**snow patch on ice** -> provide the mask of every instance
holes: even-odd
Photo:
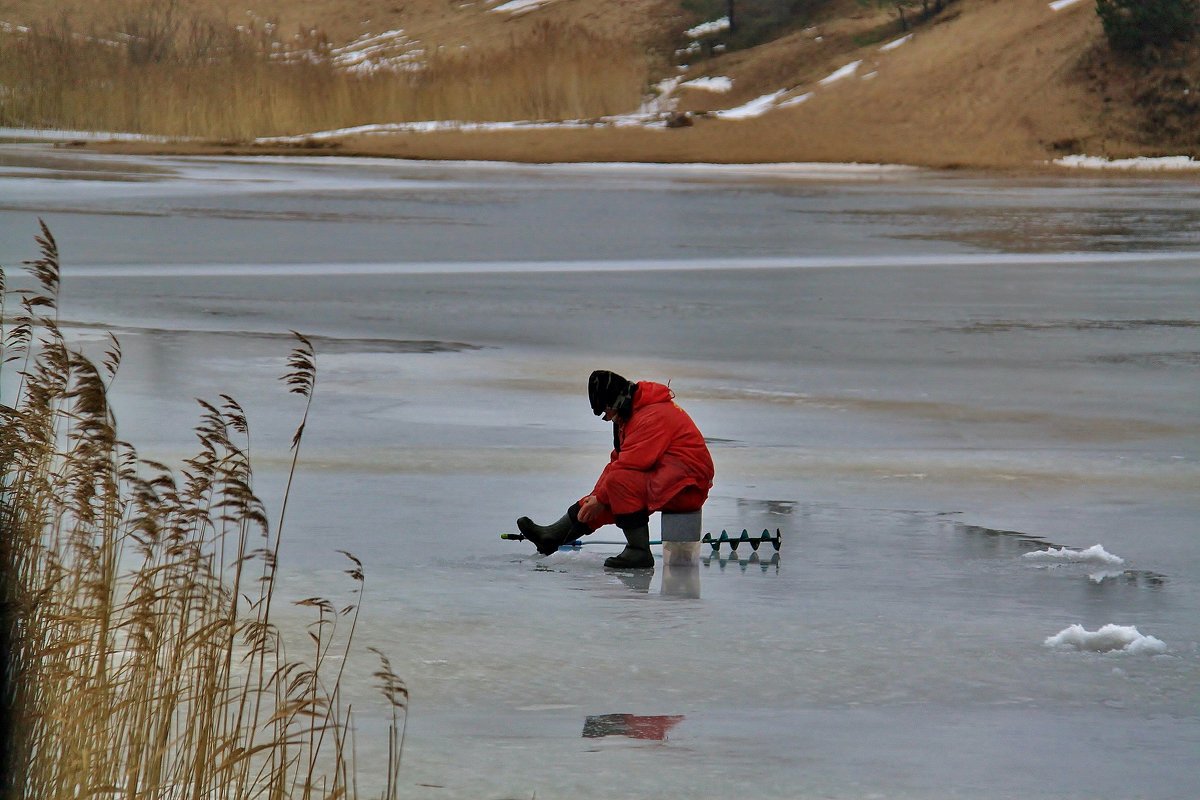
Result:
[[[1161,157],[1156,158],[1144,157],[1111,160],[1106,158],[1082,155],[1073,155],[1053,160],[1054,165],[1075,168],[1135,170],[1187,170],[1200,169],[1200,162],[1187,156]]]
[[[1075,624],[1044,640],[1047,647],[1061,648],[1072,647],[1078,650],[1094,652],[1108,652],[1119,651],[1132,654],[1159,655],[1167,651],[1166,643],[1154,637],[1141,634],[1135,626],[1120,626],[1113,624],[1106,625],[1094,632],[1088,631],[1081,625]]]
[[[1108,566],[1116,566],[1125,564],[1125,560],[1106,551],[1101,545],[1097,544],[1085,550],[1071,550],[1067,548],[1054,548],[1024,554],[1024,558],[1036,561],[1063,561],[1073,563],[1079,563],[1100,564]]]

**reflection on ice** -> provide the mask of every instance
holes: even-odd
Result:
[[[722,554],[704,556],[701,561],[704,567],[709,568],[715,563],[721,571],[731,564],[737,564],[744,573],[752,565],[758,565],[764,574],[774,567],[776,574],[779,570],[780,558],[779,553],[772,553],[768,559],[763,559],[758,552],[753,552],[746,556],[745,554],[739,555],[731,552],[728,556]]]
[[[586,738],[599,738],[609,736],[624,736],[630,738],[667,741],[669,731],[684,719],[684,715],[671,715],[643,716],[621,713],[588,716],[585,721],[582,736]]]
[[[699,569],[699,562],[687,564],[664,564],[661,568],[662,576],[661,595],[668,597],[687,599],[699,599],[701,595],[701,585]]]
[[[619,581],[622,584],[636,594],[648,594],[654,575],[653,571],[645,569],[638,570],[618,571],[612,571]]]

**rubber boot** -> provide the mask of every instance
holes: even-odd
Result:
[[[641,513],[617,516],[616,523],[621,528],[626,540],[626,546],[620,554],[606,559],[604,567],[614,569],[652,569],[655,562],[649,548],[649,513]]]
[[[553,554],[563,545],[591,533],[591,529],[577,520],[576,515],[579,507],[576,503],[558,520],[546,526],[537,525],[529,517],[522,517],[517,520],[518,529],[528,540],[534,544],[538,552],[543,555]]]

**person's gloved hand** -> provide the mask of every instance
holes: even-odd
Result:
[[[603,511],[604,507],[596,497],[592,495],[581,501],[579,510],[577,514],[578,520],[585,523],[590,523]]]

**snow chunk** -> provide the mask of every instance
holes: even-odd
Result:
[[[681,84],[681,88],[689,88],[722,93],[730,91],[733,86],[733,81],[730,77],[717,76],[715,77],[702,77],[685,82]]]
[[[1064,561],[1074,563],[1083,563],[1102,564],[1108,566],[1116,566],[1125,564],[1125,560],[1106,551],[1101,545],[1097,544],[1090,548],[1080,551],[1063,548],[1056,549],[1052,548],[1042,551],[1038,551],[1024,554],[1024,558],[1037,561]]]
[[[700,24],[686,31],[685,35],[690,38],[694,39],[699,38],[726,30],[730,29],[730,22],[727,16],[712,21]]]
[[[846,65],[819,81],[819,85],[828,85],[845,78],[853,75],[863,62],[859,60]]]
[[[1049,4],[1050,10],[1057,11],[1075,4],[1081,0],[1055,0]]]
[[[773,93],[761,96],[738,107],[715,112],[715,116],[722,119],[747,119],[761,116],[774,107],[776,103],[788,90],[780,90]]]
[[[1142,157],[1110,160],[1106,158],[1081,155],[1074,155],[1056,159],[1053,163],[1060,166],[1076,168],[1138,170],[1183,170],[1200,169],[1200,162],[1186,156],[1162,157],[1158,158]]]
[[[880,47],[879,50],[884,52],[893,50],[901,46],[911,40],[913,36],[912,34],[908,34],[908,35],[892,41]]]
[[[1155,637],[1143,635],[1133,626],[1106,625],[1094,632],[1089,632],[1081,625],[1075,624],[1046,639],[1044,643],[1046,647],[1072,647],[1078,650],[1097,652],[1105,652],[1120,651],[1133,654],[1160,655],[1167,651],[1165,643]]]

